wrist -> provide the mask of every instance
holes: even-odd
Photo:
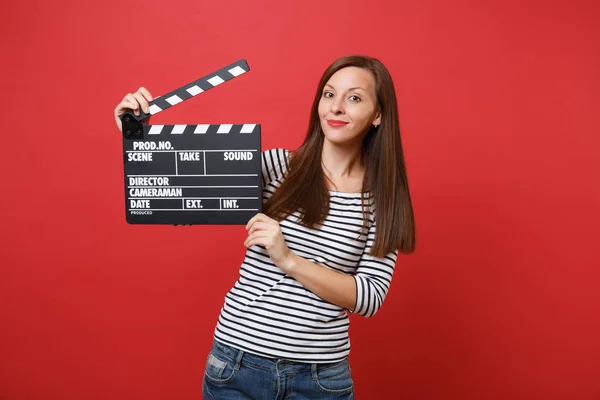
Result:
[[[295,270],[298,264],[298,259],[300,258],[296,255],[290,250],[279,266],[279,268],[288,274],[292,274]]]

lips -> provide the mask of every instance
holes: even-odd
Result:
[[[333,127],[342,127],[347,125],[349,123],[344,121],[338,120],[327,120],[328,125],[332,126]]]

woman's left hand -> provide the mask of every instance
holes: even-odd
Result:
[[[294,253],[288,247],[283,236],[279,223],[264,214],[260,213],[256,215],[247,223],[246,228],[248,231],[248,237],[244,243],[247,248],[256,245],[260,245],[264,246],[272,261],[281,269],[287,273],[291,270],[291,264],[293,263]]]

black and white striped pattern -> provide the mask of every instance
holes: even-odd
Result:
[[[151,135],[188,134],[252,134],[259,131],[259,124],[200,124],[198,125],[148,125],[144,126],[145,134]]]
[[[306,289],[291,277],[286,275],[272,263],[264,247],[254,246],[248,250],[240,270],[240,278],[226,296],[215,332],[215,339],[245,351],[267,357],[282,358],[295,361],[322,363],[340,361],[348,356],[350,349],[348,333],[349,321],[346,310],[325,301]],[[372,202],[369,213],[370,220],[368,234],[361,233],[362,223],[361,194],[332,192],[330,194],[330,211],[321,229],[315,230],[307,229],[298,223],[297,214],[290,216],[280,224],[287,245],[297,255],[340,272],[352,275],[356,280],[357,298],[355,309],[349,311],[368,317],[374,315],[380,307],[387,293],[395,266],[397,250],[380,260],[367,254],[374,241],[375,225]],[[269,198],[280,185],[288,166],[287,151],[278,149],[262,152],[263,184],[263,201]]]
[[[164,110],[191,98],[210,89],[236,77],[249,71],[249,67],[246,61],[242,59],[223,68],[217,71],[179,88],[162,96],[156,98],[149,103],[149,115],[143,112],[138,116],[133,116],[137,121],[141,121],[151,115],[154,115]]]

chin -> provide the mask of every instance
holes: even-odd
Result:
[[[329,126],[325,124],[321,124],[322,131],[326,140],[331,143],[336,145],[345,146],[354,144],[358,142],[362,143],[363,138],[367,134],[362,135],[353,131],[348,127],[341,129],[336,129]]]
[[[326,140],[332,143],[336,143],[343,142],[348,140],[347,136],[338,131],[337,133],[336,131],[332,132],[327,130],[324,130],[324,134],[325,140]]]
[[[356,137],[349,137],[346,135],[333,134],[329,134],[325,133],[325,140],[336,146],[346,146],[351,145],[360,141],[360,139]]]

